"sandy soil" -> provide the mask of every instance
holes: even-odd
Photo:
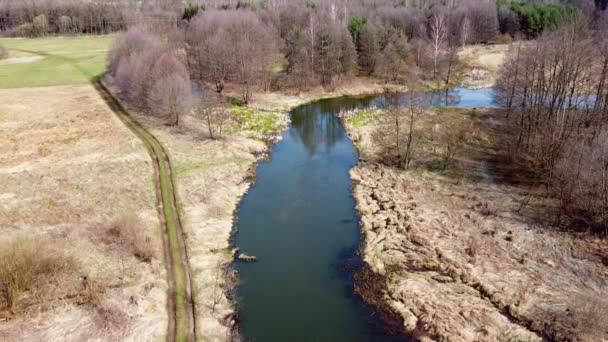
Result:
[[[461,77],[461,85],[468,88],[483,88],[493,86],[496,80],[498,70],[502,64],[509,47],[507,44],[498,44],[494,45],[478,45],[468,46],[458,52],[458,56],[460,60],[464,65],[464,71]]]
[[[364,235],[363,256],[373,272],[382,276],[380,308],[401,319],[403,331],[422,340],[459,341],[537,341],[543,339],[570,341],[608,341],[608,263],[605,249],[606,241],[593,236],[563,232],[544,223],[533,220],[525,213],[530,210],[542,210],[539,199],[525,187],[502,182],[487,172],[488,165],[463,170],[476,176],[455,178],[427,171],[420,167],[407,172],[382,165],[374,160],[374,143],[369,138],[370,127],[356,127],[346,120],[348,133],[358,140],[357,145],[367,159],[351,170],[357,208],[361,216],[361,228]],[[462,165],[471,165],[472,156],[465,153],[460,157]]]
[[[2,241],[17,235],[36,235],[51,243],[62,242],[67,254],[75,259],[77,267],[70,273],[69,281],[45,284],[53,289],[50,296],[41,301],[34,300],[17,315],[0,320],[0,341],[72,341],[161,340],[166,332],[166,318],[165,301],[166,285],[160,249],[159,226],[152,183],[152,170],[147,153],[137,138],[117,119],[90,85],[26,88],[0,91],[0,145],[4,148],[0,158],[0,233]],[[135,216],[152,241],[157,254],[150,263],[139,261],[134,255],[107,241],[104,234],[111,222],[126,215]],[[83,299],[83,292],[96,299]]]

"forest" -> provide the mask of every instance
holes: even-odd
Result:
[[[449,87],[454,80],[457,49],[468,44],[509,43],[515,40],[498,81],[500,102],[513,129],[513,137],[505,146],[513,160],[528,166],[551,194],[560,200],[559,216],[565,215],[605,233],[608,223],[608,163],[605,159],[608,60],[605,41],[606,19],[603,1],[569,1],[562,3],[525,2],[512,0],[486,1],[279,1],[214,1],[182,3],[178,1],[108,1],[86,2],[63,0],[20,1],[2,0],[0,4],[0,30],[4,35],[34,37],[57,34],[97,34],[125,31],[115,42],[110,55],[108,73],[122,99],[152,114],[166,118],[167,125],[179,125],[179,115],[194,109],[211,124],[221,125],[227,119],[222,111],[209,109],[222,102],[249,103],[255,91],[300,90],[319,85],[328,88],[357,76],[374,78],[387,83]],[[237,88],[238,97],[224,98],[225,87]],[[199,85],[193,92],[192,83]]]

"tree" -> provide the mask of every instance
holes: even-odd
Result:
[[[269,64],[269,59],[274,57],[278,50],[276,33],[266,25],[252,12],[248,10],[230,10],[224,11],[208,10],[201,13],[191,20],[187,31],[188,55],[192,78],[200,83],[207,82],[214,83],[217,93],[221,95],[227,81],[232,81],[242,86],[242,98],[245,103],[249,101],[251,96],[251,87],[265,83],[265,77]]]
[[[463,148],[470,130],[470,126],[462,121],[449,127],[445,127],[441,130],[438,138],[441,145],[440,156],[441,154],[441,168],[444,170],[451,166],[457,156]]]
[[[146,113],[164,118],[169,125],[178,125],[180,121],[180,116],[190,109],[191,84],[184,54],[181,50],[161,41],[144,27],[134,27],[117,38],[110,51],[108,71],[119,94],[129,105]]]
[[[197,4],[189,3],[184,7],[184,8],[182,16],[182,20],[189,21],[199,13],[199,10],[201,10],[201,6]]]
[[[306,83],[312,79],[312,75],[309,71],[313,68],[309,64],[311,59],[310,59],[309,54],[315,52],[309,50],[309,44],[307,43],[308,35],[297,26],[294,26],[287,36],[286,41],[287,53],[286,51],[287,65],[287,72],[297,83],[298,88],[302,88]]]
[[[447,34],[447,18],[446,14],[442,10],[438,10],[431,16],[430,21],[430,34],[432,45],[433,73],[434,80],[437,77],[438,69],[443,47],[445,43],[445,39]]]
[[[34,35],[39,37],[41,36],[45,36],[48,32],[48,21],[45,15],[37,15],[33,20],[33,31]]]
[[[167,117],[168,124],[174,126],[178,126],[180,117],[190,109],[190,97],[191,85],[188,79],[176,74],[172,74],[155,81],[150,92],[149,104],[154,111],[160,115]]]
[[[470,38],[471,25],[470,20],[466,14],[463,17],[461,25],[460,41],[463,48],[465,47]]]
[[[211,100],[211,97],[201,97],[197,102],[195,110],[197,115],[204,123],[207,127],[210,139],[220,139],[224,133],[224,127],[229,123],[231,116],[229,111],[222,105],[221,101],[217,101]]]
[[[318,56],[317,61],[317,65],[315,65],[315,69],[321,77],[321,84],[331,84],[335,76],[339,73],[341,68],[340,59],[340,49],[338,33],[336,28],[331,21],[325,20],[318,28],[315,49],[315,54]]]
[[[407,65],[406,61],[408,48],[406,39],[401,30],[393,28],[389,30],[387,41],[378,58],[375,74],[389,81],[403,81],[404,77],[407,72]]]
[[[370,75],[374,72],[379,52],[379,47],[377,34],[374,26],[370,23],[364,25],[360,35],[360,44],[361,46],[359,56],[359,65],[361,69],[365,74]]]
[[[341,74],[348,77],[356,72],[357,64],[357,54],[355,45],[351,36],[347,30],[343,28],[341,28],[338,33],[339,35],[339,41],[340,55],[339,60],[341,68],[340,71]]]
[[[179,125],[179,118],[191,108],[190,103],[191,91],[192,87],[184,59],[177,50],[168,49],[161,54],[153,65],[151,72],[150,91],[147,99],[149,108],[160,117],[166,117],[168,124],[175,126]]]
[[[366,17],[360,16],[354,16],[349,19],[348,25],[348,29],[352,37],[353,42],[354,42],[357,49],[358,51],[360,48],[360,40],[359,40],[361,32],[367,21]]]
[[[417,120],[422,112],[421,108],[416,105],[415,99],[410,99],[410,104],[409,108],[404,108],[395,103],[391,104],[386,108],[382,112],[379,119],[379,125],[373,133],[372,137],[381,150],[380,155],[384,162],[390,165],[394,165],[400,168],[407,169],[410,167],[415,151],[417,133],[415,126]]]
[[[63,15],[59,19],[59,32],[63,34],[70,33],[72,33],[72,19],[68,16]]]
[[[606,76],[607,62],[604,40],[605,32],[600,31],[593,36],[588,32],[585,23],[576,22],[551,33],[544,33],[537,41],[512,48],[497,81],[498,100],[506,112],[508,134],[504,146],[506,152],[518,167],[525,168],[535,175],[535,181],[542,185],[548,195],[558,200],[560,204],[555,213],[559,223],[566,216],[570,224],[604,234],[608,231],[606,185],[608,145],[608,117],[605,113]]]

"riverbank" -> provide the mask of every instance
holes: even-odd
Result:
[[[235,279],[230,268],[233,258],[231,239],[233,234],[235,213],[242,196],[246,193],[255,177],[256,162],[264,159],[289,125],[288,111],[297,106],[321,98],[332,97],[344,94],[357,95],[382,91],[386,86],[366,80],[357,80],[353,83],[346,83],[329,93],[320,88],[297,94],[261,93],[255,95],[251,104],[247,106],[234,106],[228,107],[235,119],[224,129],[228,133],[219,139],[210,139],[203,119],[190,114],[182,116],[178,127],[166,126],[161,120],[139,113],[135,110],[129,111],[166,147],[172,162],[179,203],[186,235],[194,286],[197,336],[206,340],[231,340],[236,320],[231,294]]]
[[[500,178],[492,162],[496,156],[493,144],[496,139],[494,127],[499,120],[490,110],[474,111],[440,107],[423,110],[416,124],[422,135],[417,138],[416,156],[409,171],[386,166],[379,157],[379,146],[373,137],[379,126],[378,121],[368,112],[362,111],[343,114],[343,119],[348,132],[360,151],[361,161],[351,172],[353,192],[361,218],[361,227],[364,237],[361,254],[373,273],[382,280],[370,284],[377,288],[375,297],[366,299],[380,310],[402,320],[402,332],[421,340],[470,341],[474,340],[489,341],[503,340],[536,341],[543,339],[564,340],[600,341],[608,338],[605,322],[608,266],[606,262],[605,240],[584,234],[572,234],[531,219],[530,211],[541,209],[548,204],[536,189],[510,183]],[[454,129],[455,119],[470,125],[463,144],[449,167],[441,167],[438,158],[445,147],[440,142],[442,128]]]

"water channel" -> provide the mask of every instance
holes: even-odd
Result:
[[[237,220],[236,246],[245,253],[256,256],[259,261],[254,263],[236,263],[241,281],[237,289],[241,333],[246,341],[272,342],[277,341],[394,341],[399,339],[387,335],[380,320],[353,292],[353,275],[360,261],[356,255],[360,240],[359,221],[351,191],[351,182],[348,171],[358,162],[357,153],[335,114],[345,109],[381,106],[389,100],[404,105],[412,98],[411,93],[357,97],[342,97],[322,100],[297,107],[290,113],[292,122],[282,141],[274,146],[270,160],[258,165],[256,182],[241,202]],[[472,90],[456,88],[448,91],[447,104],[452,106],[471,107],[492,107],[493,89]],[[446,105],[446,92],[415,94],[418,100],[430,105]]]

